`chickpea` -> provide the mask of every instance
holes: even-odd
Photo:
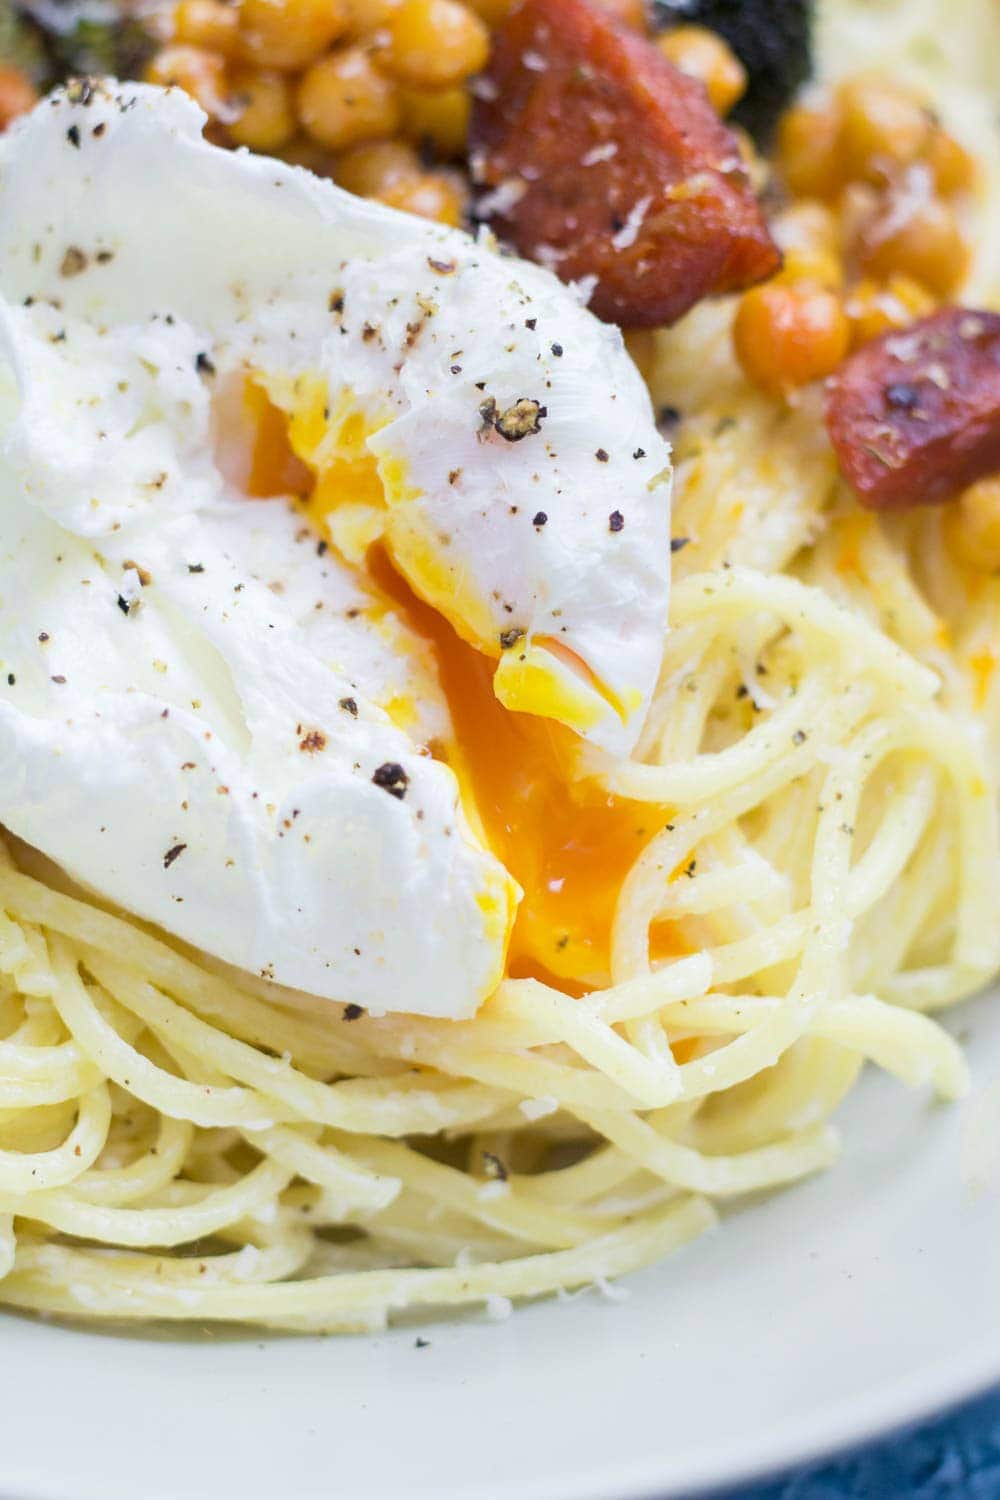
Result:
[[[400,108],[396,86],[375,68],[367,52],[357,46],[337,50],[320,59],[302,77],[297,90],[297,107],[301,124],[314,139],[334,150],[343,149],[358,142],[393,135],[400,124]]]
[[[862,269],[878,279],[885,279],[894,272],[900,272],[918,281],[937,297],[946,299],[959,288],[968,270],[969,252],[951,208],[931,192],[928,168],[919,166],[910,169],[900,183],[887,196],[881,208],[860,230],[855,247],[858,262]]]
[[[178,43],[200,47],[232,57],[238,52],[240,39],[239,12],[236,5],[219,0],[180,0],[173,10],[172,25],[173,40]]]
[[[840,111],[831,103],[802,104],[793,107],[782,116],[778,129],[776,149],[777,164],[788,187],[793,194],[823,199],[833,198],[843,185],[844,175],[839,149]]]
[[[402,0],[344,0],[347,16],[345,38],[356,41],[369,39],[386,28]]]
[[[886,170],[909,165],[920,157],[929,144],[933,123],[930,113],[910,90],[883,78],[863,76],[847,82],[838,90],[842,116],[838,144],[848,177],[878,181],[883,180]]]
[[[334,158],[331,152],[307,135],[299,134],[277,153],[285,161],[291,165],[302,167],[321,177],[334,178]]]
[[[740,302],[733,328],[734,346],[742,368],[752,382],[773,395],[831,374],[848,352],[850,334],[848,321],[839,297],[827,289],[807,284],[791,285],[772,282],[746,292]]]
[[[466,87],[459,86],[433,93],[404,89],[401,94],[403,131],[413,141],[430,144],[439,157],[447,159],[459,156],[465,150],[471,107],[471,99]]]
[[[974,159],[957,140],[941,128],[937,128],[933,131],[923,159],[930,169],[937,192],[946,197],[972,189],[975,184],[977,172]]]
[[[512,8],[514,0],[468,0],[469,7],[491,29],[496,29],[503,24]]]
[[[896,273],[883,284],[866,277],[852,288],[845,302],[845,309],[851,328],[852,346],[856,347],[885,332],[907,326],[911,322],[932,312],[935,306],[934,299],[920,284],[905,276]]]
[[[238,114],[228,121],[228,131],[232,141],[257,151],[273,153],[292,140],[297,128],[291,86],[283,74],[274,70],[244,68],[233,74],[231,101]]]
[[[177,86],[192,96],[211,117],[224,117],[227,113],[227,83],[225,61],[221,55],[203,48],[180,44],[172,44],[163,48],[151,58],[145,70],[145,81],[166,87]]]
[[[346,30],[349,17],[344,0],[240,0],[240,18],[242,47],[246,60],[271,68],[297,71],[310,65]]]
[[[16,118],[32,109],[38,100],[38,93],[29,78],[19,69],[11,65],[0,64],[0,130],[5,130]]]
[[[809,285],[835,291],[841,289],[843,282],[843,268],[837,255],[829,249],[792,248],[784,253],[783,265],[774,280],[779,283]]]
[[[414,178],[402,178],[377,195],[380,201],[394,208],[455,227],[461,224],[465,205],[463,195],[455,181],[445,174],[429,172]]]
[[[357,196],[374,197],[394,187],[400,181],[417,179],[421,176],[421,165],[417,154],[409,144],[398,140],[391,140],[358,145],[341,154],[335,163],[335,178],[339,185]]]
[[[968,567],[990,573],[1000,572],[1000,476],[994,476],[979,481],[966,489],[950,507],[945,523],[947,541],[955,556]]]
[[[482,20],[458,0],[404,0],[389,22],[387,47],[380,55],[380,65],[393,76],[409,86],[431,90],[456,85],[483,67],[489,53],[489,32]]]
[[[744,67],[723,38],[707,28],[695,25],[683,25],[663,33],[655,43],[663,55],[683,72],[698,79],[704,84],[710,100],[717,113],[724,116],[741,98],[746,89],[747,77]]]

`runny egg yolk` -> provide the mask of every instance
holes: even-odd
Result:
[[[374,460],[365,448],[363,426],[356,425],[360,440],[345,453],[345,423],[333,462],[310,472],[295,454],[303,451],[302,429],[316,424],[315,401],[286,417],[256,383],[247,380],[237,430],[230,412],[220,413],[228,448],[243,449],[242,464],[231,462],[224,471],[252,495],[308,493],[303,506],[311,521],[352,561],[358,563],[379,594],[432,649],[455,731],[452,743],[430,747],[455,770],[468,820],[524,890],[510,942],[506,972],[513,977],[539,977],[577,994],[609,982],[612,923],[623,880],[645,846],[669,818],[668,809],[609,796],[595,782],[574,780],[571,773],[577,736],[553,720],[504,708],[493,692],[495,662],[461,639],[440,612],[420,598],[396,569],[382,540],[372,540],[371,517],[385,503]]]

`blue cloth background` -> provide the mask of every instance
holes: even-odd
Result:
[[[724,1500],[1000,1500],[1000,1389],[951,1414],[923,1425],[913,1431],[850,1456],[812,1466],[785,1477],[727,1495]]]

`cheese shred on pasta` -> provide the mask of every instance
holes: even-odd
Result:
[[[513,1300],[590,1285],[650,1263],[711,1227],[720,1208],[746,1194],[793,1182],[833,1163],[838,1147],[831,1118],[866,1061],[949,1100],[964,1093],[968,1071],[958,1046],[930,1015],[980,988],[997,972],[1000,579],[972,578],[948,558],[939,510],[886,520],[862,513],[840,485],[811,395],[787,410],[749,391],[730,355],[731,304],[703,306],[660,340],[651,380],[656,401],[684,409],[677,450],[675,585],[661,681],[635,759],[586,765],[611,793],[671,812],[623,880],[613,922],[611,987],[575,999],[536,980],[505,980],[472,1021],[354,1017],[223,969],[75,893],[24,849],[6,848],[0,866],[0,1304],[73,1318],[229,1322],[312,1332],[376,1330],[404,1310],[479,1305],[500,1316]]]

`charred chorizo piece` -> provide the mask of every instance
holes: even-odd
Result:
[[[865,506],[878,510],[898,510],[947,500],[978,479],[1000,469],[1000,314],[955,307],[942,310],[904,329],[890,332],[859,348],[827,383],[826,424],[842,470]]]
[[[631,327],[670,324],[706,295],[743,288],[774,273],[781,261],[750,187],[735,138],[714,113],[701,83],[680,72],[647,40],[621,26],[587,0],[524,0],[498,34],[489,67],[477,91],[470,136],[472,167],[481,190],[478,213],[525,256],[551,266],[564,280],[597,277],[590,305],[599,316]]]

